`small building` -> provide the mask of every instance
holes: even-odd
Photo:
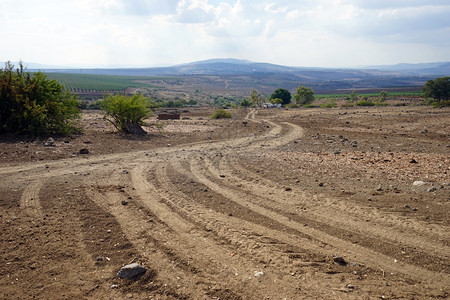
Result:
[[[177,110],[162,110],[157,113],[157,119],[160,120],[179,120],[181,115],[181,113]]]

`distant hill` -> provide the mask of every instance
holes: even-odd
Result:
[[[412,75],[416,76],[427,75],[434,75],[438,76],[450,74],[450,62],[444,62],[413,64],[402,64],[383,66],[375,66],[360,68],[325,68],[303,67],[295,67],[285,66],[267,63],[254,62],[246,60],[230,59],[211,59],[166,67],[144,68],[61,68],[42,65],[31,63],[23,63],[31,71],[43,70],[47,72],[70,73],[98,74],[109,75],[151,76],[160,75],[238,75],[265,74],[269,75],[278,74],[292,75],[307,79],[323,81],[324,80],[338,80],[348,78],[375,76],[385,76]]]
[[[329,90],[375,88],[418,87],[429,79],[450,75],[450,62],[443,62],[412,64],[402,64],[382,66],[374,66],[358,68],[329,68],[295,67],[227,58],[229,59],[211,59],[166,67],[142,68],[57,68],[40,65],[23,63],[31,71],[43,71],[49,73],[90,74],[130,76],[217,76],[228,79],[232,78],[236,79],[241,76],[245,76],[247,84],[258,84],[262,87],[272,88],[272,84],[291,89],[296,87],[300,83],[313,87],[316,91]]]

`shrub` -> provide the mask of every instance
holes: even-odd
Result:
[[[315,99],[314,95],[314,91],[310,88],[305,87],[300,84],[299,84],[294,95],[294,99],[297,105],[307,105],[312,103]]]
[[[302,106],[305,108],[318,108],[321,106],[310,104],[307,104]]]
[[[223,109],[219,109],[215,111],[211,117],[211,119],[230,118],[232,117],[231,113]]]
[[[438,101],[434,102],[431,104],[433,108],[450,107],[450,100],[440,100],[442,101]]]
[[[134,133],[132,128],[138,125],[140,126],[144,124],[143,120],[151,116],[152,112],[149,108],[149,102],[147,98],[141,95],[135,94],[131,97],[124,95],[110,95],[100,101],[100,106],[106,113],[104,118],[113,124],[116,129],[123,132]]]
[[[17,71],[14,71],[14,66],[9,62],[5,64],[5,69],[0,69],[0,133],[29,134],[36,136],[51,134],[69,134],[81,131],[75,124],[75,120],[81,117],[80,104],[76,95],[71,95],[58,81],[47,79],[46,75],[40,72],[32,74],[25,72],[21,62]]]
[[[362,100],[356,103],[357,106],[373,106],[376,104],[371,101],[367,100]]]
[[[329,103],[325,103],[320,105],[321,108],[333,108],[337,107],[337,104],[333,102]]]
[[[346,108],[347,108],[355,106],[351,103],[344,103],[340,106]]]
[[[438,101],[445,100],[449,100],[450,98],[450,77],[446,75],[446,77],[437,78],[434,80],[429,80],[427,81],[422,89],[422,91],[424,94],[425,98],[432,98]]]

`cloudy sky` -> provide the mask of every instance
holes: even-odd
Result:
[[[208,0],[0,0],[0,61],[22,61],[61,66],[147,66],[170,65],[214,58],[235,58],[293,66],[346,67],[387,64],[450,61],[450,0]]]

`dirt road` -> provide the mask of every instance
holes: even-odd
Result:
[[[101,141],[92,141],[90,155],[17,162],[5,161],[0,170],[0,219],[3,231],[1,237],[0,297],[11,299],[39,298],[164,299],[398,299],[447,298],[450,284],[449,247],[449,112],[424,109],[381,109],[376,110],[302,111],[251,111],[234,120],[217,123],[192,115],[189,122],[210,128],[192,143],[181,134],[169,137],[170,145],[161,137],[159,145],[146,148],[150,142],[131,140],[125,147],[94,152]],[[121,266],[137,261],[148,269],[145,275],[135,282],[116,277]],[[425,133],[418,133],[416,126],[428,126]]]

